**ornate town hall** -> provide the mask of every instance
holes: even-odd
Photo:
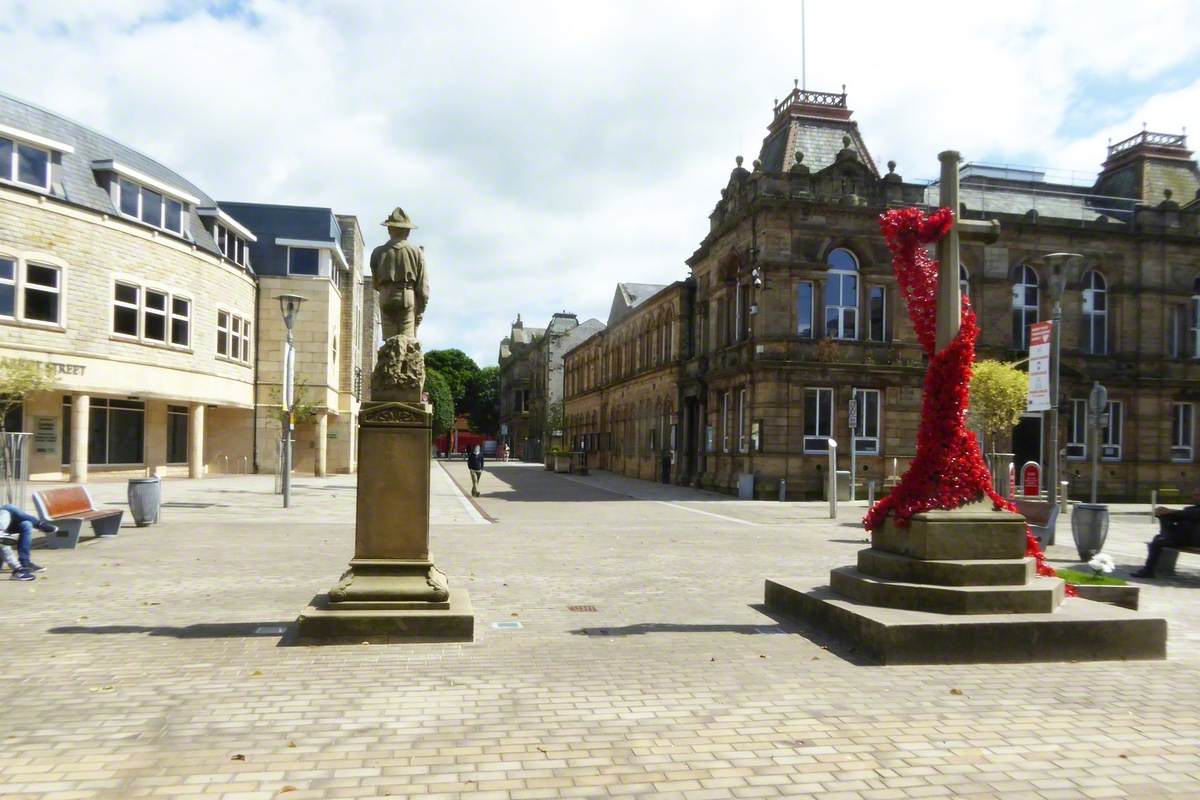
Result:
[[[896,285],[877,219],[884,209],[904,205],[938,206],[938,186],[904,182],[892,161],[882,173],[851,116],[845,95],[796,90],[777,105],[759,156],[748,170],[739,159],[710,218],[710,232],[687,262],[691,276],[661,289],[564,356],[567,429],[576,447],[586,447],[593,465],[640,477],[734,492],[743,476],[753,475],[755,497],[776,497],[783,479],[793,499],[819,495],[827,470],[827,438],[839,441],[839,469],[849,469],[849,405],[856,404],[857,482],[885,482],[896,458],[901,473],[913,454],[925,365]],[[1059,443],[1073,496],[1080,496],[1091,477],[1085,425],[1086,397],[1094,380],[1109,388],[1110,422],[1101,442],[1101,492],[1107,499],[1146,498],[1152,489],[1187,488],[1197,483],[1195,415],[1200,386],[1200,174],[1183,135],[1142,132],[1111,146],[1093,185],[1053,181],[1043,172],[966,163],[962,171],[962,217],[1000,220],[1002,233],[996,243],[964,243],[960,277],[981,325],[979,356],[1019,362],[1027,356],[1030,324],[1051,318],[1053,300],[1044,255],[1064,251],[1081,253],[1063,288]],[[1011,434],[1017,463],[1047,461],[1053,445],[1039,413],[1027,415]]]

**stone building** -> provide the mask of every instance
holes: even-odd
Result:
[[[849,405],[856,405],[857,480],[883,482],[896,458],[901,471],[914,452],[924,366],[877,222],[883,209],[905,205],[937,206],[938,186],[903,181],[891,161],[881,174],[847,106],[846,95],[796,91],[777,104],[758,158],[750,171],[738,161],[710,218],[710,232],[687,262],[691,276],[681,284],[676,360],[655,382],[673,380],[672,437],[656,436],[651,460],[672,463],[669,480],[733,492],[743,476],[753,476],[756,497],[774,497],[786,479],[789,498],[818,496],[824,484],[829,437],[840,441],[840,468],[849,468]],[[1065,450],[1064,476],[1078,498],[1091,478],[1082,402],[1094,380],[1109,388],[1112,421],[1102,441],[1102,492],[1108,499],[1147,497],[1151,488],[1188,488],[1200,479],[1195,460],[1195,405],[1200,398],[1200,173],[1183,136],[1143,132],[1112,146],[1095,182],[1084,186],[1047,179],[1047,173],[968,164],[962,170],[962,212],[966,218],[1000,220],[1002,236],[993,244],[964,243],[960,275],[981,322],[979,357],[1019,361],[1027,355],[1029,324],[1052,317],[1051,287],[1041,257],[1052,252],[1078,252],[1084,257],[1067,278],[1063,297],[1060,449]],[[611,369],[613,347],[592,355],[584,347],[567,355],[570,433],[589,437],[618,471],[645,476],[645,466],[613,458],[625,426],[612,420],[611,391],[629,379]],[[1019,460],[1045,461],[1052,447],[1039,414],[1029,414],[1014,431],[1010,443]],[[609,328],[606,342],[635,334],[628,319]],[[593,358],[601,364],[598,374],[578,361]],[[634,445],[650,449],[649,436]]]
[[[502,341],[500,357],[501,403],[501,439],[509,444],[514,456],[526,460],[541,460],[547,448],[564,446],[563,407],[563,354],[604,329],[604,324],[593,318],[580,323],[575,314],[564,311],[553,314],[546,328],[525,328],[519,316],[506,339]]]
[[[10,420],[9,428],[33,433],[29,471],[34,479],[85,481],[97,474],[203,475],[210,472],[249,472],[273,460],[274,447],[257,437],[264,413],[260,372],[279,363],[276,330],[283,324],[269,281],[259,276],[260,261],[269,270],[268,252],[278,244],[258,235],[224,203],[219,203],[182,176],[141,153],[77,123],[26,102],[0,94],[0,357],[51,363],[57,369],[54,389],[29,396]],[[341,364],[323,345],[313,369],[331,371],[329,407],[341,413],[351,405]],[[330,215],[327,231],[358,232],[352,217],[339,225]],[[337,463],[353,468],[353,441],[345,437],[348,453]],[[330,327],[348,324],[344,316]]]
[[[357,418],[364,382],[360,355],[363,337],[363,238],[356,217],[334,214],[332,209],[250,203],[225,202],[221,205],[245,224],[257,237],[250,250],[259,284],[258,303],[259,334],[256,364],[256,446],[258,466],[265,471],[277,470],[281,429],[278,414],[282,395],[283,355],[286,331],[277,297],[285,293],[304,297],[294,328],[297,399],[316,407],[311,419],[297,421],[293,465],[317,475],[354,472],[357,460]]]

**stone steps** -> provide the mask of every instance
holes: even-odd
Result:
[[[935,560],[917,559],[874,548],[860,550],[857,557],[858,570],[864,574],[880,579],[945,586],[992,586],[1025,584],[1034,578],[1036,561],[1031,557],[1007,559]]]
[[[830,587],[839,594],[862,603],[890,608],[919,610],[944,614],[986,614],[1051,613],[1062,603],[1065,582],[1057,578],[1036,578],[1026,584],[974,586],[947,586],[882,579],[864,574],[854,567],[839,567],[830,572]]]

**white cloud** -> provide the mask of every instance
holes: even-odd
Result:
[[[753,158],[769,121],[771,99],[788,91],[801,69],[799,3],[416,4],[255,0],[198,5],[174,0],[0,3],[0,47],[6,55],[5,90],[86,122],[166,162],[218,198],[320,205],[359,215],[371,247],[383,239],[377,223],[398,203],[422,226],[414,236],[429,252],[435,294],[423,330],[427,348],[458,346],[488,364],[518,311],[530,325],[542,325],[558,309],[604,318],[616,281],[667,282],[687,276],[684,261],[699,243],[736,153]],[[808,2],[808,86],[834,91],[844,82],[868,145],[879,164],[893,157],[908,179],[934,175],[938,150],[954,147],[969,159],[1025,162],[1092,171],[1103,158],[1106,137],[1123,138],[1147,124],[1170,132],[1197,122],[1200,81],[1179,80],[1200,63],[1200,5],[1184,2],[1156,5],[1154,15],[1130,15],[1128,3],[927,3],[917,6]]]

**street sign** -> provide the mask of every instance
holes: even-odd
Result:
[[[854,393],[852,392],[848,408],[848,415],[849,427],[852,432],[857,428],[857,399]]]
[[[1029,381],[1028,386],[1027,411],[1046,411],[1052,408],[1050,385],[1050,361],[1052,322],[1039,322],[1030,326]]]
[[[1022,467],[1021,474],[1022,494],[1025,496],[1038,496],[1040,489],[1040,468],[1037,462],[1029,461]]]

